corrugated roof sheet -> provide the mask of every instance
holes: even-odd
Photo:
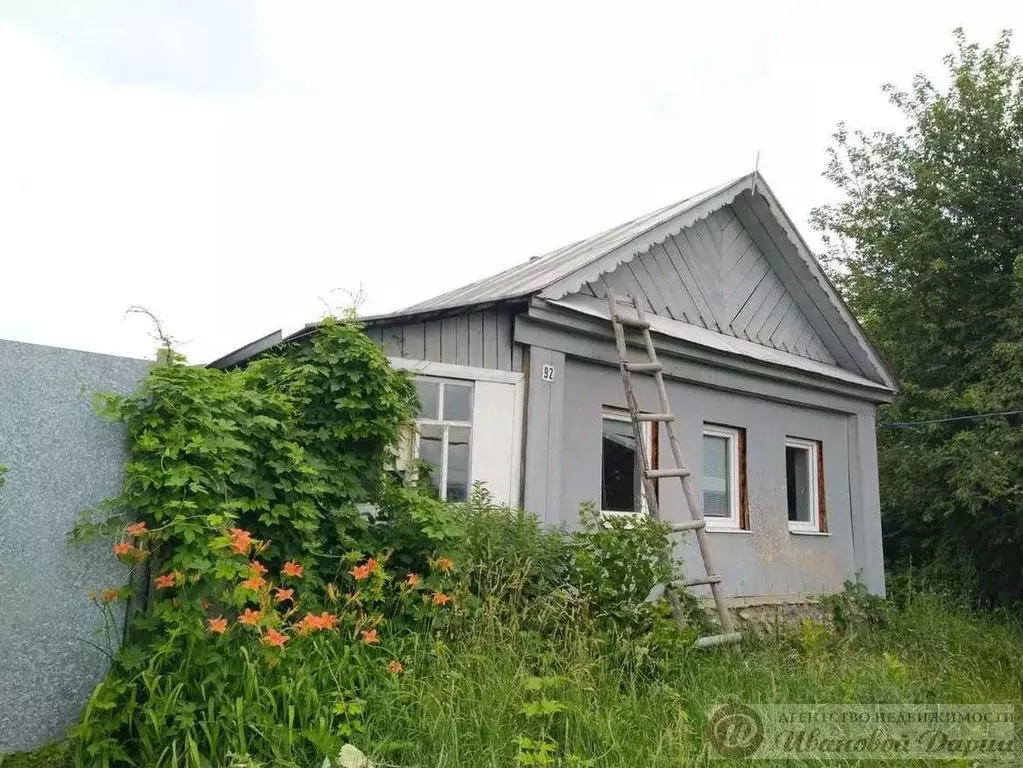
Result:
[[[392,314],[401,315],[435,311],[463,306],[512,300],[535,294],[629,242],[645,232],[687,212],[749,177],[748,175],[733,180],[588,238],[532,259],[492,276],[408,307]]]

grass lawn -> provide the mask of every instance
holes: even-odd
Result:
[[[1014,703],[1023,710],[1023,631],[992,618],[951,611],[934,598],[920,597],[890,615],[882,626],[841,631],[814,624],[782,628],[770,636],[748,638],[740,651],[680,651],[676,654],[646,653],[643,643],[619,645],[567,623],[559,632],[543,634],[517,629],[495,619],[480,621],[469,634],[443,644],[415,635],[401,651],[407,669],[392,682],[371,692],[352,716],[352,741],[381,765],[478,768],[530,764],[530,743],[548,742],[556,765],[631,766],[682,766],[702,763],[708,712],[728,698],[753,703],[787,702],[826,703]],[[3,768],[64,765],[58,752],[45,750],[35,755],[0,758]]]

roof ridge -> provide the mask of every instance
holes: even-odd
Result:
[[[613,243],[603,250],[599,246],[579,264],[573,265],[572,272],[600,258],[618,246],[613,240],[613,235],[649,221],[655,221],[666,213],[678,209],[672,216],[683,213],[687,206],[711,197],[751,175],[745,174],[716,187],[712,187],[579,240],[517,263],[494,274],[455,288],[430,298],[405,307],[392,314],[400,314],[443,309],[489,301],[511,300],[538,293],[565,275],[549,275],[549,280],[542,284],[537,281],[515,280],[525,274],[542,278],[546,272],[554,272],[547,269],[556,257],[568,260],[590,245],[595,245],[604,240],[609,240]],[[499,286],[504,282],[508,283],[504,290],[498,287],[494,296],[479,293],[488,286]],[[634,236],[644,233],[658,224],[654,223],[640,230]]]

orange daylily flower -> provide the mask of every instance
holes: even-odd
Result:
[[[222,617],[211,618],[207,620],[208,627],[211,633],[218,634],[222,634],[226,632],[228,627],[228,623],[226,619]]]
[[[176,573],[170,572],[157,577],[154,582],[156,587],[160,589],[165,589],[174,587],[176,582]]]
[[[266,566],[257,560],[253,560],[250,564],[250,569],[252,573],[261,575],[265,574],[269,571]]]
[[[308,613],[295,625],[302,634],[306,634],[315,631],[328,630],[336,628],[337,618],[335,615],[325,612],[317,614]]]
[[[370,630],[365,630],[361,632],[362,640],[364,644],[370,645],[379,643],[378,631],[375,628]]]
[[[114,555],[118,557],[132,555],[135,551],[135,547],[129,542],[124,541],[114,544],[112,550]]]
[[[279,587],[274,590],[276,602],[282,602],[288,600],[293,600],[294,590],[295,589]]]
[[[286,635],[272,628],[268,628],[265,632],[261,640],[266,645],[274,647],[283,648],[285,644],[289,639]]]
[[[357,565],[348,572],[357,580],[364,580],[370,577],[372,573],[372,569],[367,565]]]
[[[418,574],[414,573],[409,573],[405,580],[405,585],[411,588],[418,586],[422,582],[422,578]]]
[[[252,609],[246,608],[242,615],[238,619],[241,623],[249,625],[257,625],[261,618],[261,611],[253,611]]]
[[[115,588],[107,588],[102,591],[102,602],[107,603],[112,602],[118,599],[119,595],[119,590]]]
[[[396,660],[392,660],[388,663],[387,667],[390,672],[394,674],[399,674],[403,672],[404,668],[401,662]]]
[[[439,557],[434,560],[432,564],[434,568],[442,572],[447,573],[451,571],[454,567],[454,561],[446,557]]]
[[[135,522],[125,526],[125,533],[132,536],[141,536],[148,532],[146,522]]]
[[[445,605],[450,602],[452,598],[448,595],[441,592],[436,592],[436,591],[432,593],[432,601],[434,605],[441,606]]]
[[[321,630],[330,630],[335,628],[337,623],[337,616],[323,611],[316,619]]]
[[[254,541],[250,533],[240,528],[231,528],[230,532],[232,540],[232,549],[238,554],[246,555],[253,545]]]
[[[287,561],[282,568],[282,574],[286,576],[297,578],[301,578],[304,570],[302,565],[294,561]]]
[[[371,571],[375,571],[379,567],[379,563],[373,558],[368,558],[364,566],[368,567]]]
[[[255,575],[244,581],[240,584],[244,588],[259,591],[267,582],[261,575]]]

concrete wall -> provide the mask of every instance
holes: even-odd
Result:
[[[109,553],[109,541],[69,548],[66,539],[78,512],[118,493],[125,451],[123,430],[93,414],[91,397],[95,391],[131,392],[147,370],[148,362],[0,340],[0,463],[9,466],[6,485],[0,489],[0,709],[0,753],[31,748],[63,735],[107,668],[107,657],[88,643],[105,646],[106,640],[95,632],[103,627],[101,612],[87,599],[90,588],[121,585],[125,574]]]
[[[863,404],[863,410],[852,413],[788,402],[671,379],[666,384],[682,448],[692,470],[697,498],[701,498],[702,424],[707,421],[746,429],[750,532],[710,532],[714,564],[723,577],[727,593],[733,596],[781,596],[815,594],[840,590],[844,580],[860,572],[871,591],[884,592],[872,404]],[[527,412],[526,506],[549,522],[575,524],[580,501],[599,501],[601,466],[601,415],[603,406],[626,407],[620,374],[614,367],[533,347],[529,357],[554,356],[561,362],[559,387],[532,382]],[[823,447],[828,535],[790,534],[787,521],[784,438],[788,435],[821,440]],[[663,518],[677,522],[690,519],[678,481],[664,479],[660,483],[660,504]],[[703,575],[694,535],[679,549],[689,575]],[[657,411],[653,380],[637,376],[639,407]],[[537,386],[547,386],[548,400],[556,400],[563,412],[555,419],[533,395]],[[671,465],[665,432],[661,426],[661,465]],[[553,454],[543,446],[565,446]]]

